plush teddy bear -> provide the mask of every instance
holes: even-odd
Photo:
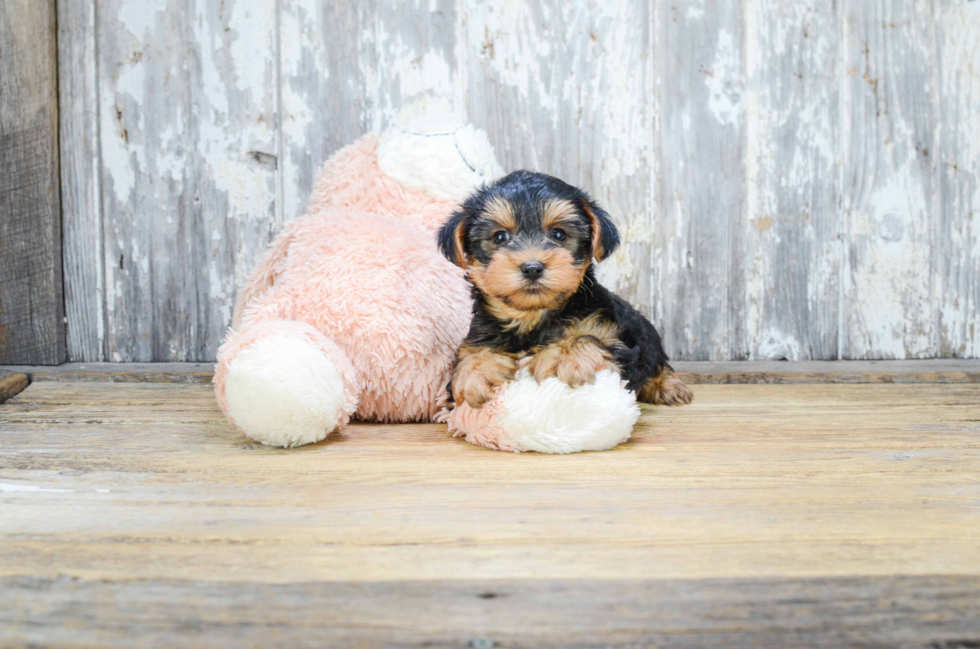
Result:
[[[336,153],[325,164],[316,181],[307,215],[288,224],[252,273],[236,303],[232,326],[219,352],[214,381],[217,401],[231,424],[247,436],[268,446],[293,447],[316,442],[344,427],[351,418],[379,422],[447,421],[451,432],[473,443],[503,450],[565,453],[609,448],[627,439],[639,413],[634,396],[611,371],[600,373],[595,383],[572,389],[554,378],[538,383],[524,371],[481,409],[447,407],[447,386],[458,348],[467,333],[473,305],[463,271],[446,260],[436,248],[436,231],[466,197],[480,185],[502,175],[486,134],[452,117],[419,118],[376,135],[368,135]]]

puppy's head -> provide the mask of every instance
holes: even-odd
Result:
[[[524,311],[559,308],[578,288],[593,257],[600,261],[613,252],[619,242],[618,232],[607,214],[591,200],[585,192],[551,176],[527,171],[516,171],[480,190],[468,199],[439,232],[439,247],[449,260],[467,270],[468,277],[481,292],[511,308]]]

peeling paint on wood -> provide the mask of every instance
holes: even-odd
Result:
[[[838,88],[839,13],[837,3],[815,0],[786,3],[778,0],[751,0],[746,3],[746,64],[748,68],[746,162],[747,227],[742,223],[742,245],[736,248],[737,261],[744,274],[745,290],[734,299],[732,328],[736,337],[731,357],[770,360],[832,359],[837,357],[840,255],[837,163],[839,134],[838,107],[840,99]]]
[[[940,5],[940,90],[941,152],[939,160],[940,195],[941,199],[935,256],[938,264],[935,272],[938,279],[937,298],[938,355],[949,357],[977,358],[980,354],[980,2],[967,0],[941,0]]]
[[[407,105],[423,96],[441,96],[451,104],[455,85],[457,25],[453,0],[402,2],[395,0],[375,0],[356,2],[309,0],[282,0],[280,32],[282,81],[283,217],[287,221],[303,214],[317,170],[332,153],[367,132],[384,128]]]
[[[443,101],[487,131],[505,168],[526,167],[556,174],[587,189],[613,214],[626,244],[600,267],[601,280],[634,302],[662,328],[670,356],[686,360],[977,357],[980,353],[980,239],[974,216],[980,208],[980,3],[963,0],[836,0],[832,2],[613,0],[604,3],[548,0],[365,0],[96,1],[60,0],[62,31],[62,104],[72,99],[61,125],[67,241],[65,255],[69,354],[72,359],[120,361],[208,361],[221,340],[238,286],[281,224],[302,214],[316,171],[333,152],[368,131],[383,128],[420,97]]]
[[[938,118],[938,86],[935,9],[933,0],[844,0],[843,47],[844,54],[842,147],[842,210],[846,248],[842,292],[842,346],[840,353],[843,358],[926,358],[936,355],[934,272],[935,225],[939,207],[936,161]]]
[[[276,230],[277,172],[249,153],[277,154],[276,2],[146,2],[142,0],[107,0],[98,4],[100,134],[104,220],[106,296],[106,358],[112,361],[151,360],[191,360],[212,358],[229,322],[236,291]]]
[[[694,360],[726,360],[733,357],[735,332],[743,317],[740,298],[746,286],[740,263],[742,230],[746,222],[746,170],[744,158],[746,126],[745,105],[746,78],[743,64],[745,40],[743,16],[737,3],[710,4],[703,0],[684,4],[663,2],[659,13],[662,126],[659,142],[661,161],[658,228],[658,244],[661,256],[659,298],[663,304],[662,328],[667,350],[672,357]]]

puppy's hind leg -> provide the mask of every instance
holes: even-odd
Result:
[[[642,402],[660,405],[674,406],[687,405],[691,403],[694,395],[690,388],[667,366],[661,368],[660,373],[649,378],[639,391],[638,400]]]

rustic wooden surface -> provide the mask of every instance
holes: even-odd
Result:
[[[0,623],[13,630],[12,637],[30,646],[180,647],[478,647],[576,648],[595,647],[661,647],[665,648],[748,647],[755,649],[839,649],[850,647],[893,649],[971,649],[980,634],[977,577],[916,577],[694,580],[464,580],[376,582],[315,582],[275,584],[170,580],[138,581],[61,578],[0,577],[0,594],[15,605],[0,608]],[[31,614],[33,625],[22,623]]]
[[[147,2],[143,0],[102,0],[96,6],[98,100],[101,191],[105,268],[105,356],[96,360],[211,360],[230,322],[236,291],[280,224],[276,209],[278,144],[278,69],[275,0],[236,3],[199,0],[187,3]],[[78,20],[79,30],[88,24]]]
[[[980,135],[980,111],[976,108],[980,97],[980,64],[976,61],[980,52],[980,12],[975,0],[941,0],[938,5],[941,24],[939,48],[941,61],[940,74],[941,157],[938,170],[941,211],[935,243],[938,313],[939,354],[952,357],[980,357],[980,256],[978,249],[980,230],[977,219],[980,212]],[[973,137],[959,138],[957,133],[974,133]],[[957,61],[970,61],[964,68]]]
[[[742,244],[734,249],[744,288],[732,295],[733,358],[774,359],[838,359],[839,273],[841,254],[839,211],[840,184],[838,174],[839,107],[841,103],[838,54],[842,3],[810,0],[792,2],[761,0],[745,3],[745,62],[750,72],[745,95],[747,120],[745,149],[747,214],[741,224]]]
[[[64,298],[68,324],[66,335],[71,358],[78,361],[100,361],[105,358],[104,227],[101,205],[100,176],[98,80],[95,31],[96,3],[89,0],[57,0],[58,30],[58,57],[61,185],[62,189],[63,263],[66,278]]]
[[[353,425],[321,444],[290,451],[265,448],[240,437],[223,421],[207,385],[37,382],[0,407],[0,584],[4,638],[9,644],[140,646],[284,646],[290,644],[434,646],[609,646],[956,647],[980,640],[980,483],[980,385],[697,385],[694,406],[677,409],[645,407],[632,441],[610,452],[560,456],[495,453],[448,437],[442,425]]]
[[[744,192],[746,185],[744,155],[746,124],[744,96],[746,85],[743,57],[745,33],[740,3],[715,3],[711,8],[665,2],[659,3],[662,115],[662,125],[659,137],[662,165],[658,242],[664,263],[659,270],[658,297],[664,306],[663,335],[670,356],[686,360],[727,360],[732,358],[736,303],[745,285],[736,256],[743,233],[739,227],[747,215]]]
[[[980,3],[967,0],[720,1],[614,0],[436,0],[432,2],[281,0],[173,3],[120,0],[60,0],[64,30],[62,72],[62,148],[66,156],[66,273],[70,356],[74,360],[139,361],[205,361],[213,358],[242,278],[282,223],[302,214],[317,166],[342,145],[390,123],[401,109],[423,97],[444,100],[488,132],[505,167],[537,168],[582,184],[610,209],[626,245],[602,267],[601,278],[661,324],[670,355],[685,360],[977,357],[980,352],[980,250],[977,233],[980,93]],[[92,121],[97,114],[99,147],[91,147]]]
[[[676,371],[686,381],[693,384],[736,384],[775,383],[798,384],[821,383],[980,383],[980,360],[946,359],[910,361],[811,361],[789,362],[766,361],[702,362],[681,361],[673,364]],[[28,374],[34,381],[74,381],[210,383],[212,379],[214,366],[210,363],[66,363],[59,366],[5,366],[8,371]]]
[[[851,152],[842,168],[845,254],[843,278],[843,358],[887,357],[896,358],[928,357],[936,353],[938,342],[934,263],[933,254],[942,251],[936,240],[935,224],[939,222],[937,159],[938,101],[939,96],[936,3],[929,0],[887,0],[846,2],[843,26],[846,74],[842,86],[846,110],[841,131],[843,150]]]
[[[64,322],[58,157],[57,67],[54,0],[5,0],[0,7],[0,363],[56,364],[65,361]]]

